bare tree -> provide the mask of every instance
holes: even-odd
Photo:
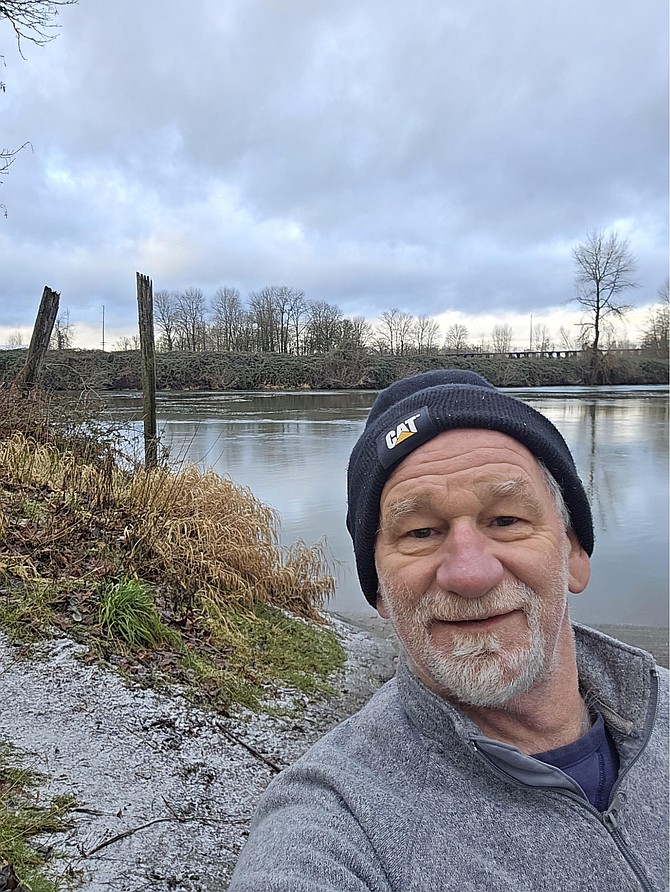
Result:
[[[534,348],[535,351],[541,353],[550,352],[555,348],[548,327],[546,323],[536,323],[533,327],[532,335]]]
[[[59,7],[76,4],[79,0],[0,0],[0,21],[7,20],[14,31],[20,54],[22,41],[28,41],[38,45],[43,45],[53,39],[56,35],[51,32],[60,27],[54,20],[57,16]]]
[[[498,323],[493,326],[491,334],[492,342],[492,351],[498,353],[510,353],[513,335],[513,329],[510,323]]]
[[[203,350],[205,346],[206,320],[206,304],[203,292],[199,288],[189,287],[183,292],[177,294],[175,300],[175,330],[180,348],[185,350],[194,352]]]
[[[287,286],[272,286],[271,290],[275,311],[276,336],[277,336],[278,349],[280,353],[288,353],[291,330],[290,326],[291,318],[291,308],[294,296],[294,291]]]
[[[216,291],[211,303],[211,334],[215,349],[226,351],[239,350],[244,339],[244,333],[246,325],[246,313],[238,289],[230,287],[220,287]]]
[[[304,293],[285,286],[267,286],[256,292],[252,292],[249,297],[249,317],[257,338],[257,348],[264,352],[273,352],[288,353],[293,345],[293,336],[295,329],[295,314],[304,298]]]
[[[342,321],[342,332],[341,345],[354,348],[364,349],[370,346],[372,339],[372,326],[367,322],[363,316],[355,316],[351,318],[344,318]]]
[[[667,278],[658,290],[659,303],[648,311],[645,321],[641,343],[643,347],[667,356],[669,347],[669,282]]]
[[[380,352],[387,352],[393,355],[400,355],[406,351],[409,344],[414,323],[414,319],[410,314],[401,312],[398,308],[394,308],[381,314],[377,332],[376,345]]]
[[[307,323],[305,339],[305,345],[312,353],[324,353],[338,346],[341,342],[343,329],[342,325],[343,321],[342,312],[338,306],[322,301],[311,301],[308,306],[309,318]]]
[[[66,310],[60,314],[55,321],[50,341],[50,349],[62,350],[71,348],[74,334],[74,326],[70,321],[70,317],[69,310]]]
[[[587,314],[580,324],[583,337],[593,353],[595,367],[603,331],[613,320],[622,318],[631,306],[622,301],[621,296],[625,290],[638,287],[633,277],[636,265],[628,240],[620,236],[617,231],[591,230],[585,240],[572,249],[572,257],[576,267],[575,284],[576,294],[575,299]]]
[[[398,355],[403,355],[416,349],[416,344],[414,336],[415,326],[415,319],[412,314],[405,312],[401,312],[398,317],[397,322],[397,332],[396,351]]]
[[[139,335],[134,335],[132,336],[123,336],[117,339],[112,348],[112,350],[122,352],[140,350]]]
[[[303,291],[292,289],[289,306],[289,321],[292,331],[291,339],[294,351],[297,355],[304,351],[303,337],[306,331],[309,318],[309,304],[306,299]]]
[[[438,323],[430,317],[422,315],[415,320],[413,336],[416,348],[418,353],[427,353],[436,352],[438,347],[439,327]]]
[[[7,346],[12,347],[23,347],[25,344],[22,332],[20,330],[16,330],[16,331],[10,334],[7,339]]]
[[[262,352],[273,352],[278,349],[277,329],[273,297],[271,288],[263,288],[257,292],[251,292],[249,296],[249,315],[255,338],[255,347]]]
[[[164,290],[159,290],[154,293],[154,324],[159,333],[159,348],[167,352],[172,352],[175,348],[177,317],[177,292]]]
[[[454,352],[462,352],[466,350],[468,346],[467,342],[468,334],[468,330],[465,325],[458,323],[453,323],[447,330],[444,345],[445,349]]]

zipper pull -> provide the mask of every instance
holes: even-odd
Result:
[[[620,823],[620,817],[625,801],[625,795],[617,793],[614,797],[609,807],[603,814],[603,824],[610,833],[614,833],[617,829]]]

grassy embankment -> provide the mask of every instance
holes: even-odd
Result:
[[[124,470],[118,465],[113,436],[96,429],[38,392],[18,397],[8,389],[0,392],[0,629],[25,652],[45,637],[65,635],[88,646],[85,660],[109,663],[135,682],[155,686],[175,686],[194,702],[227,713],[239,705],[265,709],[277,687],[316,695],[328,691],[328,675],[344,664],[344,653],[334,634],[321,626],[319,609],[335,586],[322,550],[298,544],[285,551],[278,546],[278,517],[249,491],[215,475],[184,467],[180,472]],[[28,844],[29,837],[62,819],[63,804],[53,802],[37,810],[15,795],[17,788],[4,778],[5,757],[0,754],[0,865],[11,865],[25,889],[36,891],[53,888],[35,869],[42,856]],[[22,815],[35,818],[34,824],[21,824]],[[25,854],[16,853],[14,842],[25,846]]]

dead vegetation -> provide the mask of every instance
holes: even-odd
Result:
[[[61,408],[56,416],[48,396],[34,392],[23,398],[6,391],[1,393],[0,454],[0,625],[16,640],[29,641],[57,631],[89,645],[90,659],[104,658],[144,683],[185,685],[193,698],[226,711],[236,703],[257,707],[277,684],[314,692],[325,687],[328,674],[343,663],[343,653],[331,632],[319,627],[320,609],[335,586],[323,550],[298,543],[288,550],[279,547],[279,518],[250,491],[216,475],[187,467],[175,473],[163,468],[150,472],[120,466],[113,436],[107,431],[104,436],[82,417],[72,424],[72,414]]]

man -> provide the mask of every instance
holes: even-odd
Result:
[[[591,630],[569,624],[567,595],[581,592],[587,584],[594,534],[588,501],[567,446],[553,425],[531,407],[502,393],[473,372],[435,371],[400,380],[379,395],[349,462],[348,523],[363,591],[382,616],[390,618],[403,649],[396,676],[357,714],[332,731],[272,783],[261,802],[230,887],[233,891],[434,892],[441,890],[589,890],[597,892],[665,892],[668,888],[668,714],[667,671],[656,666],[651,656]]]

